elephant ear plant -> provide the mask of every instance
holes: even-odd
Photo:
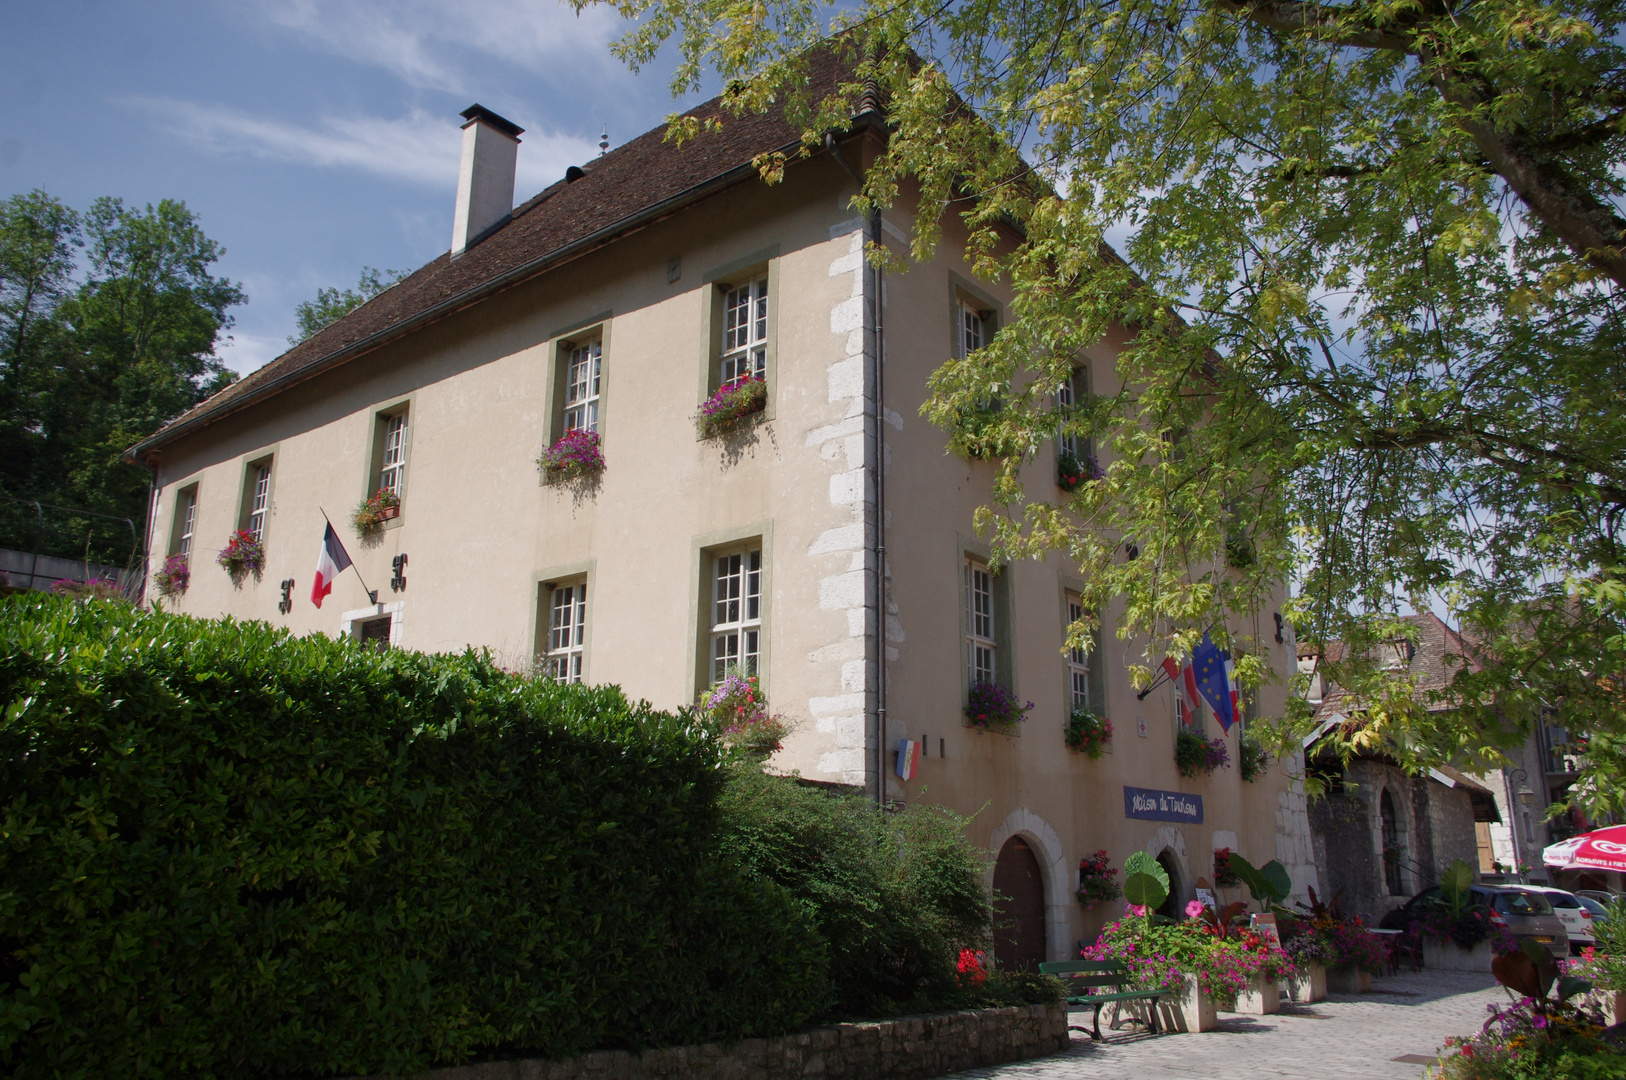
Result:
[[[1249,890],[1255,902],[1266,912],[1283,903],[1291,890],[1291,878],[1279,861],[1273,860],[1257,868],[1238,854],[1232,853],[1229,857],[1229,867]]]
[[[1170,880],[1166,871],[1151,855],[1143,851],[1136,851],[1126,858],[1123,869],[1125,874],[1123,893],[1126,901],[1137,908],[1137,913],[1151,918],[1152,912],[1166,900],[1169,894]]]

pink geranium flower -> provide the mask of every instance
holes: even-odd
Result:
[[[1185,913],[1190,918],[1197,918],[1201,916],[1205,907],[1200,900],[1192,899],[1185,907]]]

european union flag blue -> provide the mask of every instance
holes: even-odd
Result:
[[[1199,691],[1212,708],[1223,729],[1227,732],[1236,719],[1229,685],[1228,666],[1228,656],[1213,643],[1207,631],[1192,655],[1192,664]]]

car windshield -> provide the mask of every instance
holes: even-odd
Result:
[[[1518,916],[1536,916],[1553,914],[1552,906],[1540,894],[1512,891],[1498,894],[1495,908],[1501,913]]]
[[[1554,908],[1579,909],[1582,905],[1579,899],[1571,894],[1559,892],[1542,893]]]

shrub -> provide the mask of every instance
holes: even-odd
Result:
[[[1207,741],[1196,733],[1182,729],[1177,735],[1175,746],[1175,759],[1179,773],[1185,777],[1190,778],[1211,773],[1216,769],[1229,764],[1229,753],[1222,738],[1216,737]]]
[[[217,563],[224,568],[235,581],[250,573],[257,575],[264,571],[266,557],[263,543],[255,536],[246,530],[236,530],[229,536],[227,545],[217,553]]]
[[[599,434],[595,431],[572,428],[541,455],[537,462],[543,472],[544,479],[551,483],[558,483],[593,475],[603,470],[605,463]]]
[[[1109,719],[1098,716],[1086,709],[1076,709],[1070,714],[1064,733],[1064,742],[1070,750],[1083,754],[1092,760],[1101,758],[1106,744],[1111,740],[1113,728]]]
[[[1000,684],[989,682],[978,682],[970,686],[964,714],[972,725],[983,728],[1009,728],[1026,719],[1026,713],[1035,707],[1031,700],[1023,706]]]
[[[720,842],[724,750],[705,730],[603,687],[589,688],[509,675],[481,655],[432,656],[288,634],[259,623],[199,620],[112,604],[78,604],[34,594],[0,602],[0,816],[0,1072],[10,1077],[247,1077],[420,1072],[426,1066],[508,1051],[557,1056],[600,1046],[685,1043],[786,1032],[828,1007],[830,957],[798,898],[753,872]]]
[[[764,410],[768,401],[765,380],[755,377],[747,377],[727,383],[717,389],[707,401],[703,402],[694,418],[700,437],[704,439],[714,438],[727,433],[747,419]]]
[[[882,813],[863,795],[834,795],[788,778],[768,776],[755,769],[735,769],[723,799],[725,847],[738,851],[750,868],[788,890],[810,913],[830,948],[830,975],[834,988],[834,1017],[870,1017],[934,1008],[966,1007],[1001,989],[997,980],[982,987],[983,998],[964,997],[957,965],[962,952],[986,949],[992,908],[983,880],[984,857],[963,838],[964,820],[940,808],[912,806],[901,812]]]

